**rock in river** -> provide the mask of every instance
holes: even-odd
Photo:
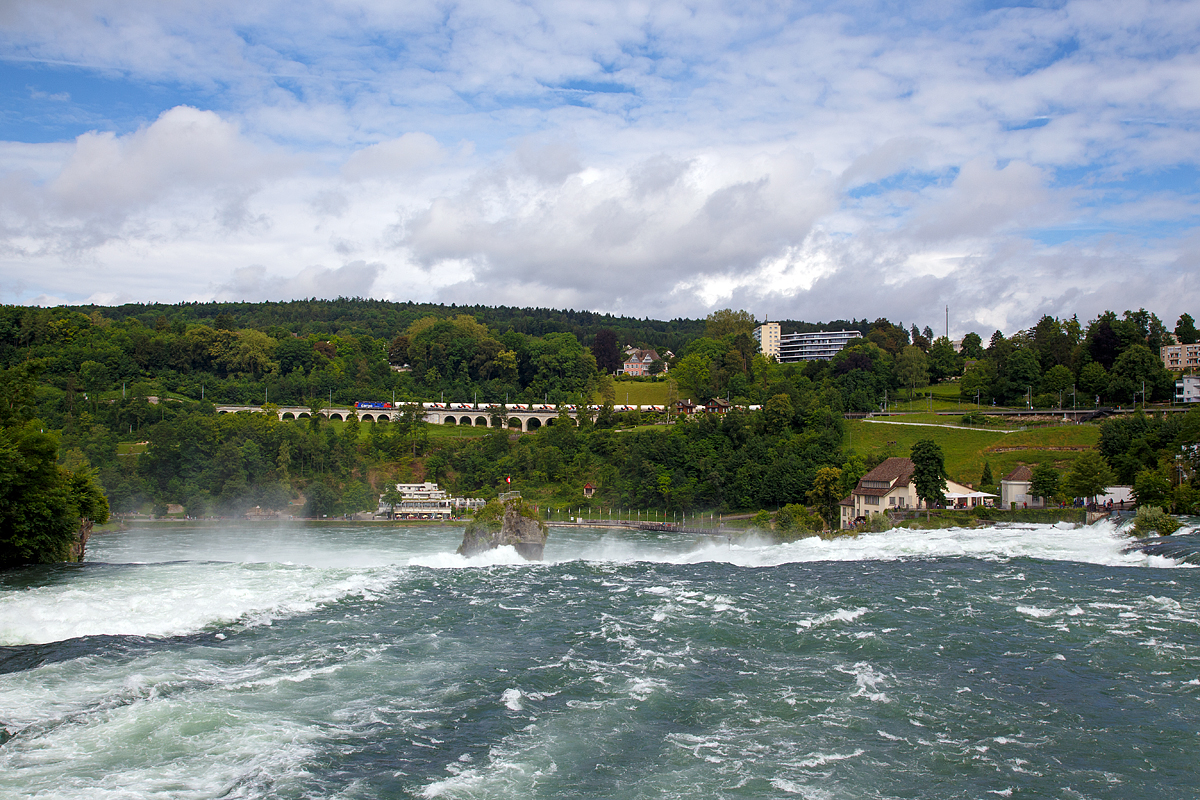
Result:
[[[542,560],[544,547],[547,537],[547,526],[538,519],[535,511],[518,496],[504,499],[489,501],[466,527],[462,543],[457,552],[464,556],[470,557],[497,547],[511,545],[527,560]]]

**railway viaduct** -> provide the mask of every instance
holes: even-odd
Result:
[[[431,424],[465,425],[475,427],[493,427],[493,415],[502,414],[507,420],[499,420],[502,426],[525,432],[536,430],[541,426],[554,423],[561,412],[550,406],[510,406],[503,410],[498,406],[484,406],[474,407],[469,404],[445,404],[424,404],[424,420]],[[318,413],[329,419],[345,420],[354,412],[361,421],[391,421],[403,414],[403,409],[357,409],[349,407],[330,407],[321,409]],[[312,416],[311,408],[300,406],[281,406],[274,408],[280,420],[306,418]],[[215,407],[218,414],[249,412],[258,413],[265,411],[263,407],[247,405],[220,405]],[[578,410],[570,406],[565,412],[573,422],[578,416]]]

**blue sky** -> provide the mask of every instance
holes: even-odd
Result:
[[[733,307],[776,318],[825,319],[886,316],[937,328],[949,304],[952,334],[1024,329],[1043,314],[1093,316],[1106,309],[1147,307],[1172,324],[1180,313],[1200,314],[1200,235],[1200,4],[1183,2],[945,3],[734,3],[290,2],[180,4],[17,0],[0,6],[0,302],[34,304],[351,296],[581,308],[663,318]]]

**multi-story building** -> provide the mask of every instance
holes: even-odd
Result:
[[[779,323],[771,323],[767,322],[755,328],[753,335],[759,346],[760,351],[764,356],[778,359],[780,346],[781,330]]]
[[[663,373],[668,372],[668,366],[655,350],[634,349],[628,353],[623,363],[622,373],[631,376],[647,376],[651,374],[650,367],[653,362],[661,362]]]
[[[887,459],[860,479],[851,494],[839,503],[841,528],[851,528],[857,521],[866,520],[870,515],[896,510],[921,508],[922,504],[912,479],[916,467],[910,458],[892,457]],[[964,505],[972,506],[984,502],[985,493],[972,491],[969,487],[947,480],[944,491],[948,499],[964,500]]]
[[[1200,368],[1200,344],[1170,344],[1160,348],[1160,353],[1163,364],[1168,370],[1181,371],[1190,368]]]
[[[785,334],[780,337],[779,349],[777,360],[782,363],[821,360],[829,360],[852,340],[863,336],[859,331],[829,331],[825,332],[796,333]]]
[[[1200,402],[1200,375],[1185,375],[1180,380],[1175,381],[1175,402],[1180,403],[1187,403]]]
[[[417,484],[397,484],[396,488],[404,498],[394,509],[395,518],[417,518],[450,519],[456,512],[467,511],[482,507],[487,502],[479,498],[456,498],[451,496],[436,483],[425,482]],[[381,497],[377,513],[381,515],[391,513],[393,509]]]

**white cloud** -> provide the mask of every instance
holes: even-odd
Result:
[[[113,84],[180,93],[170,107],[53,144],[0,143],[0,284],[7,300],[112,296],[149,299],[365,293],[391,297],[585,307],[645,315],[703,315],[714,305],[743,304],[777,318],[889,317],[930,324],[948,302],[962,325],[1027,326],[1041,313],[1094,313],[1107,305],[1156,306],[1163,317],[1200,307],[1200,289],[1189,282],[1199,186],[1185,175],[1200,151],[1200,7],[1150,0],[1135,7],[1087,2],[981,12],[940,5],[908,7],[906,19],[882,3],[766,8],[690,3],[576,5],[544,2],[172,4],[50,1],[0,5],[0,38],[11,61],[70,63]],[[30,99],[68,109],[88,102],[89,87],[31,82]],[[1180,180],[1145,178],[1184,165]]]
[[[381,179],[410,175],[427,171],[439,165],[445,157],[442,147],[432,136],[419,132],[409,132],[396,139],[378,143],[355,152],[348,158],[341,173],[350,180]]]
[[[310,266],[289,277],[269,274],[265,266],[255,265],[235,269],[229,282],[215,288],[214,299],[232,301],[242,300],[259,301],[301,299],[313,297],[369,297],[376,281],[385,268],[384,264],[355,261],[334,269]]]

